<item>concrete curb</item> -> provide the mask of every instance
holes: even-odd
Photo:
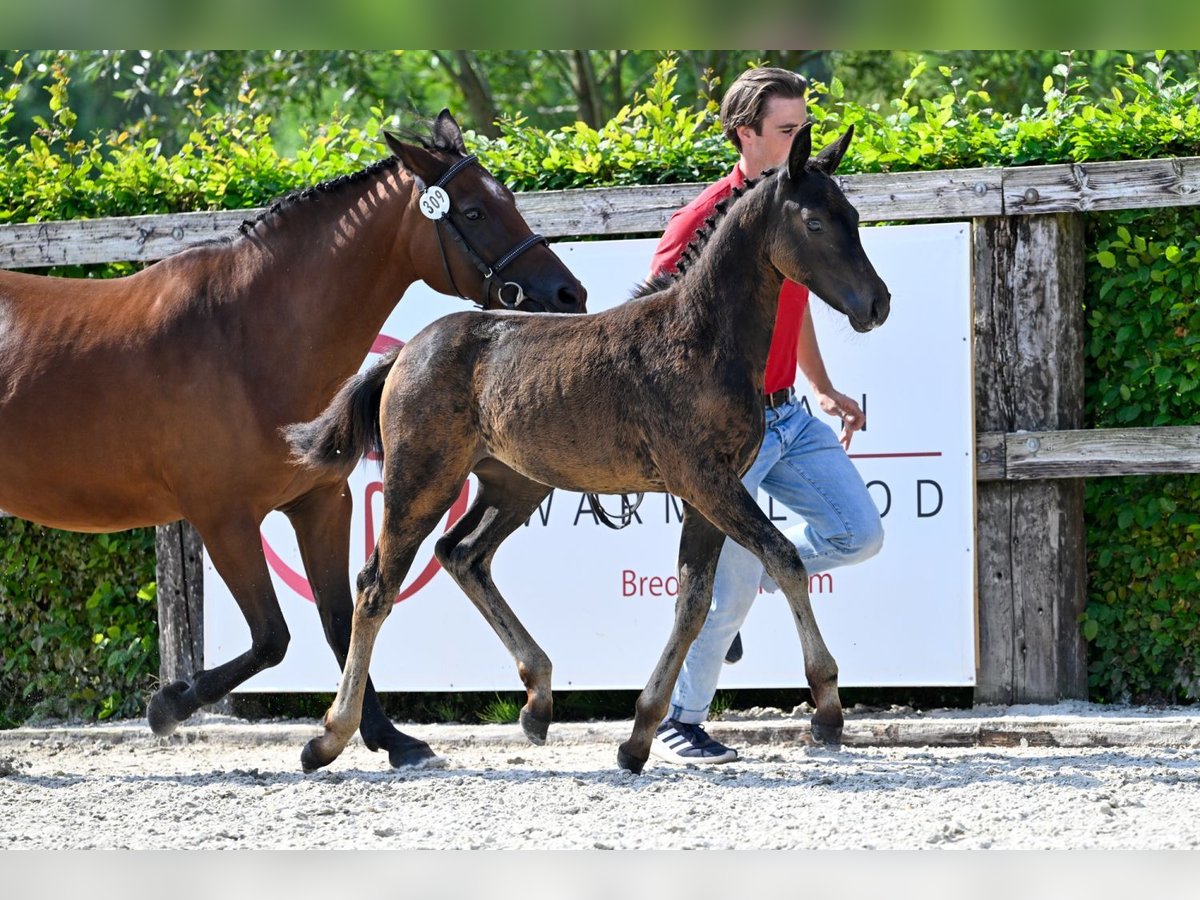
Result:
[[[1049,712],[1013,713],[1002,708],[994,712],[956,711],[886,715],[848,713],[843,738],[845,747],[1053,747],[1076,748],[1136,747],[1200,748],[1200,710],[1100,714],[1054,713],[1054,707],[1044,707]],[[224,716],[200,715],[167,738],[154,737],[144,719],[105,724],[35,726],[0,731],[0,749],[57,743],[99,742],[157,746],[205,743],[243,747],[267,744],[293,744],[298,750],[306,741],[320,733],[319,721],[246,721]],[[711,735],[735,746],[782,744],[812,745],[808,718],[781,715],[715,721],[706,726]],[[530,746],[518,725],[397,723],[401,729],[428,742],[435,749],[472,746]],[[552,724],[548,744],[616,744],[629,737],[632,720]]]

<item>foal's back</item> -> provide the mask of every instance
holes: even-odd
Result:
[[[498,312],[463,312],[441,318],[416,335],[399,355],[388,379],[383,405],[383,429],[390,434],[434,435],[450,453],[468,458],[470,466],[490,457],[541,483],[565,489],[607,492],[668,490],[681,461],[700,441],[731,458],[751,453],[759,440],[754,386],[745,374],[722,364],[721,347],[696,335],[697,322],[668,290],[585,316],[547,314],[535,316]],[[721,447],[712,446],[714,413],[726,430]],[[721,382],[720,402],[709,388]]]

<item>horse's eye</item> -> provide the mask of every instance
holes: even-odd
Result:
[[[823,230],[823,226],[820,220],[811,219],[806,222],[807,230],[814,232],[819,232]]]
[[[466,218],[471,221],[479,221],[485,218],[484,214],[481,210],[473,208],[465,211]]]

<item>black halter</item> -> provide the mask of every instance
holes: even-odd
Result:
[[[459,244],[483,277],[483,306],[495,285],[500,304],[509,309],[517,309],[527,298],[520,284],[512,281],[505,281],[500,278],[500,272],[527,250],[538,244],[547,244],[546,238],[539,234],[532,234],[503,255],[491,265],[487,264],[475,250],[447,213],[435,220],[435,226],[442,223],[446,225],[452,238]],[[474,155],[468,155],[457,161],[438,179],[434,186],[443,189],[456,174],[467,166],[478,161]],[[458,287],[449,266],[442,239],[442,230],[437,228],[438,245],[446,275],[455,293],[463,299],[468,299]]]

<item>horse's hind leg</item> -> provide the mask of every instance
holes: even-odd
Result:
[[[289,643],[290,635],[276,596],[262,550],[258,522],[251,516],[233,517],[218,524],[194,522],[204,542],[206,552],[235,599],[245,617],[251,633],[251,646],[248,651],[215,668],[196,673],[191,684],[180,680],[159,689],[152,697],[147,710],[148,722],[156,735],[169,735],[182,722],[202,706],[216,702],[253,675],[282,661]]]
[[[370,661],[377,634],[392,606],[423,539],[435,526],[460,492],[466,469],[456,472],[451,463],[439,471],[436,453],[422,461],[404,452],[388,450],[388,459],[405,458],[412,466],[410,477],[405,477],[400,467],[389,465],[385,477],[385,501],[381,532],[374,552],[357,579],[358,593],[353,612],[348,650],[337,694],[325,717],[323,734],[307,743],[301,755],[302,767],[307,773],[329,764],[341,753],[361,721]]]
[[[704,518],[696,509],[685,502],[678,563],[679,592],[676,601],[675,618],[667,644],[646,686],[637,700],[634,726],[631,737],[618,748],[618,763],[620,767],[636,774],[641,772],[647,759],[656,728],[665,716],[672,692],[688,650],[702,628],[712,601],[713,583],[718,560],[725,535]]]
[[[340,666],[344,668],[349,647],[354,604],[349,582],[349,550],[352,501],[347,484],[342,482],[310,492],[285,510],[296,532],[304,567],[313,591],[327,641],[334,652]],[[371,750],[386,749],[392,767],[427,766],[440,760],[427,744],[397,730],[384,712],[372,683],[368,677],[363,698],[361,732],[364,743]]]
[[[795,547],[769,520],[751,496],[731,472],[728,478],[707,477],[703,491],[690,498],[705,515],[731,538],[756,555],[787,597],[801,641],[806,675],[816,708],[811,724],[814,739],[827,743],[840,743],[844,720],[837,685],[837,665],[824,642],[810,604],[806,571]]]
[[[500,594],[491,576],[491,562],[497,548],[517,528],[526,521],[551,490],[546,486],[530,480],[490,459],[475,470],[480,482],[479,496],[463,517],[436,545],[437,558],[481,612],[516,661],[519,675],[527,691],[527,702],[520,712],[521,727],[531,742],[541,745],[545,741],[552,715],[551,660],[529,634]]]

